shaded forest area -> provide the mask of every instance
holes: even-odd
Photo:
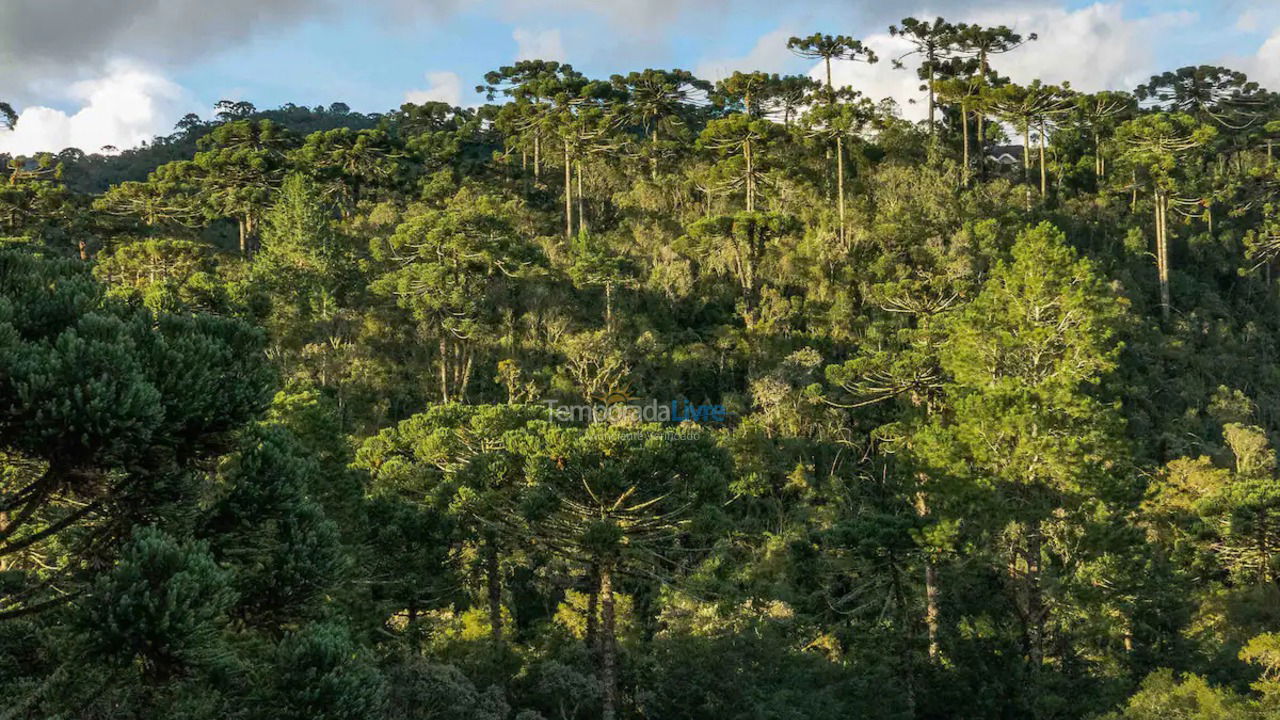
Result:
[[[713,84],[680,70],[646,70],[593,79],[560,62],[523,61],[485,75],[486,106],[408,105],[384,114],[223,102],[214,121],[187,116],[172,135],[124,152],[4,158],[0,227],[0,718],[584,720],[588,719],[1280,718],[1280,489],[1274,441],[1280,431],[1280,295],[1273,274],[1280,249],[1280,97],[1226,67],[1184,67],[1129,91],[1088,92],[1001,76],[1004,55],[1031,41],[1012,30],[909,18],[890,30],[915,52],[887,59],[848,36],[793,38],[788,47],[819,66],[813,77],[740,72]],[[891,61],[919,77],[928,119],[909,123],[893,105],[832,84],[832,66]],[[562,422],[546,406],[649,403],[724,408],[696,423]]]

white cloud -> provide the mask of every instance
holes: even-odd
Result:
[[[1137,18],[1126,18],[1121,3],[1097,3],[1074,10],[1041,5],[1007,6],[994,11],[984,9],[959,13],[948,20],[994,25],[1007,25],[1024,35],[1038,32],[1039,38],[1010,53],[993,58],[993,67],[1016,82],[1025,83],[1037,78],[1049,83],[1070,82],[1072,89],[1089,92],[1105,89],[1131,90],[1158,70],[1155,54],[1156,43],[1172,29],[1192,23],[1196,15],[1185,12],[1168,12]],[[904,70],[895,70],[889,61],[910,49],[906,42],[883,33],[865,38],[882,60],[873,66],[861,63],[839,63],[832,71],[836,82],[854,87],[873,99],[892,97],[898,102],[905,118],[918,121],[927,115],[927,106],[910,57]]]
[[[790,28],[783,26],[760,37],[752,49],[745,55],[738,57],[707,59],[699,62],[695,68],[694,74],[701,78],[714,81],[727,77],[735,71],[753,71],[776,72],[783,70],[795,57],[786,47],[788,39],[795,34]]]
[[[1264,87],[1270,89],[1280,88],[1280,28],[1278,28],[1262,43],[1255,55],[1241,58],[1231,58],[1231,65],[1239,68],[1247,74],[1251,80],[1257,81]]]
[[[406,103],[420,104],[432,101],[443,102],[453,106],[458,106],[462,104],[462,79],[457,73],[446,71],[428,72],[425,76],[428,86],[421,90],[411,90],[406,93],[404,99]]]
[[[74,146],[88,152],[95,152],[108,145],[120,148],[132,147],[170,130],[187,98],[182,88],[156,73],[140,66],[119,62],[110,63],[101,77],[74,83],[67,89],[67,96],[81,105],[80,109],[71,114],[48,107],[30,106],[22,109],[17,127],[11,131],[0,132],[0,153],[27,154],[46,151],[55,152]]]
[[[1159,70],[1156,55],[1157,43],[1178,28],[1192,25],[1198,19],[1195,13],[1184,11],[1165,12],[1138,18],[1125,18],[1123,3],[1097,3],[1071,12],[1062,8],[1008,9],[1007,14],[977,15],[976,21],[994,25],[998,20],[1014,26],[1022,33],[1037,32],[1041,38],[1006,56],[998,68],[1017,82],[1028,82],[1037,77],[1050,84],[1069,81],[1074,89],[1087,92],[1109,89],[1131,90]]]
[[[835,62],[832,67],[832,81],[838,86],[849,86],[875,101],[890,97],[899,104],[903,117],[912,120],[921,120],[927,116],[927,105],[911,103],[925,96],[918,90],[920,83],[913,67],[898,69],[893,68],[892,60],[911,50],[908,41],[885,34],[871,35],[864,40],[877,54],[879,62],[872,64],[860,62]],[[810,76],[825,82],[825,66],[820,62],[809,72]]]
[[[516,28],[511,34],[517,45],[517,60],[529,60],[536,59],[562,62],[567,58],[563,47],[560,29],[551,29],[543,31],[533,31],[522,28]]]

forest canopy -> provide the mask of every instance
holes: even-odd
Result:
[[[818,65],[813,76],[740,71],[713,83],[684,70],[652,68],[593,78],[560,61],[523,60],[475,79],[487,105],[407,104],[383,114],[222,101],[213,120],[187,115],[172,134],[118,153],[3,156],[0,207],[0,718],[584,720],[588,719],[1280,719],[1280,286],[1279,95],[1227,67],[1190,66],[1159,74],[1134,89],[1090,92],[1002,75],[1003,55],[1038,38],[1003,28],[908,17],[888,30],[912,51],[883,58],[855,37],[817,33],[785,44]],[[895,104],[834,83],[832,66],[885,62],[918,79],[926,120],[906,121]],[[0,102],[0,124],[20,120]]]

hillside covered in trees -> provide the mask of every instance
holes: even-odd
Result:
[[[345,107],[259,109],[227,101],[213,122],[188,115],[172,135],[124,152],[4,158],[0,226],[0,719],[818,720],[1280,718],[1280,291],[1273,276],[1280,253],[1280,96],[1225,67],[1181,67],[1131,90],[1089,93],[1001,76],[1003,55],[1036,38],[1002,28],[908,19],[890,30],[916,52],[886,59],[845,35],[792,38],[789,49],[826,67],[812,77],[740,72],[712,84],[681,70],[648,69],[593,79],[560,62],[522,61],[478,78],[491,103],[474,109],[426,102],[370,117]],[[833,65],[880,61],[919,76],[927,120],[908,123],[895,105],[831,83]]]

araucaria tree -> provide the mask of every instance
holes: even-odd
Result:
[[[1156,74],[1139,86],[1077,93],[1068,56],[1051,77],[1034,78],[1038,15],[1013,23],[995,7],[979,25],[911,17],[865,39],[821,31],[776,43],[796,63],[791,74],[733,66],[713,79],[679,68],[611,68],[606,76],[555,60],[523,58],[478,77],[479,105],[409,101],[380,114],[338,103],[270,108],[228,99],[141,146],[0,156],[0,720],[701,720],[705,718],[837,720],[1269,720],[1280,716],[1280,372],[1280,266],[1280,102],[1264,84],[1230,68],[1195,65]],[[0,146],[44,136],[42,114],[0,104]],[[878,98],[860,77],[885,58],[915,98]],[[1102,54],[1090,66],[1101,77],[1128,77]]]

